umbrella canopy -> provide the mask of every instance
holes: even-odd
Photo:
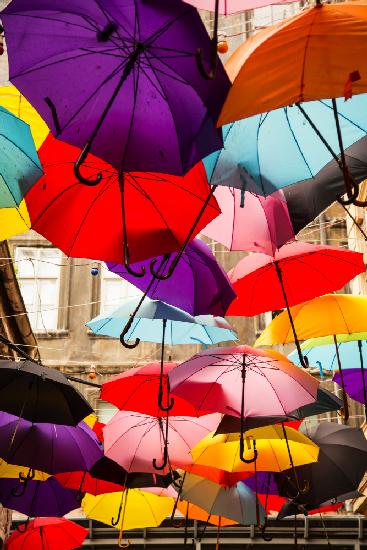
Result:
[[[251,316],[267,311],[272,311],[295,305],[332,291],[340,289],[350,280],[359,274],[365,272],[365,265],[363,259],[363,254],[345,249],[323,245],[318,245],[302,242],[294,242],[283,246],[275,252],[274,258],[261,253],[245,256],[229,273],[229,277],[237,294],[237,298],[229,308],[228,315],[240,315]]]
[[[263,524],[265,521],[266,513],[260,503],[256,503],[256,499],[255,495],[246,485],[239,483],[229,488],[223,487],[208,480],[192,474],[187,474],[184,479],[181,492],[181,498],[200,507],[210,514],[226,517],[243,525]],[[259,517],[257,517],[257,507],[259,510]]]
[[[208,514],[208,512],[202,508],[185,500],[182,500],[177,503],[177,509],[182,513],[185,518],[187,514],[188,519],[198,520],[204,523],[208,522],[209,523],[220,527],[224,527],[237,524],[237,522],[229,519],[225,517],[211,514]]]
[[[221,485],[226,487],[230,487],[234,485],[238,482],[252,475],[252,473],[248,472],[229,472],[225,470],[217,468],[214,466],[204,466],[200,464],[193,463],[189,465],[182,468],[185,471],[203,478],[210,480],[216,484]]]
[[[246,346],[230,347],[204,350],[169,373],[170,387],[174,394],[191,401],[193,405],[207,411],[219,412],[245,418],[250,417],[286,415],[296,408],[315,401],[318,387],[318,382],[307,373],[302,371],[280,354],[275,355]],[[244,386],[244,396],[240,395],[242,386]],[[245,406],[241,415],[242,402]]]
[[[10,464],[0,458],[0,478],[13,479],[19,478],[21,480],[25,480],[26,476],[31,476],[32,479],[44,481],[50,477],[50,475],[41,471],[37,470],[30,470],[29,467]]]
[[[40,1],[30,7],[26,0],[18,0],[1,12],[1,16],[5,31],[9,55],[10,79],[37,109],[55,135],[65,141],[83,148],[87,142],[83,160],[90,150],[120,170],[159,171],[178,174],[186,171],[204,156],[221,146],[220,132],[216,130],[215,123],[230,85],[228,78],[219,60],[216,78],[211,81],[202,79],[196,65],[196,51],[199,46],[206,61],[210,54],[210,39],[196,10],[178,0],[157,5],[155,1],[139,0],[133,4],[115,0],[102,7],[96,0],[83,5],[77,0],[56,0],[46,4]],[[34,22],[31,29],[26,23],[31,17]],[[34,37],[43,36],[42,42]]]
[[[326,343],[318,345],[318,341],[322,339],[313,338],[304,342],[301,346],[303,354],[307,358],[310,365],[319,367],[323,371],[333,371],[338,369],[337,352],[332,337],[321,337]],[[361,342],[362,353],[367,365],[367,341],[357,339],[353,341],[341,341],[343,335],[337,335],[337,342],[338,351],[341,363],[343,369],[356,369],[360,367],[360,358],[358,341]],[[298,354],[295,351],[288,355],[289,360],[293,361],[294,363],[299,364]],[[362,335],[360,332],[354,336]],[[363,335],[367,338],[367,334]]]
[[[129,488],[150,488],[154,487],[161,488],[166,488],[172,483],[172,479],[179,478],[175,471],[165,475],[161,475],[146,473],[141,473],[128,472],[121,466],[106,456],[104,456],[96,462],[89,471],[89,474],[96,479]]]
[[[200,162],[185,176],[173,176],[156,173],[125,173],[122,182],[116,170],[110,165],[91,155],[84,171],[91,176],[102,173],[101,185],[93,187],[80,184],[74,173],[73,162],[80,152],[77,148],[56,140],[50,135],[43,144],[39,152],[45,174],[27,195],[26,201],[33,229],[49,240],[68,256],[94,259],[120,263],[126,259],[123,245],[128,243],[129,259],[134,262],[179,249],[184,242],[207,198],[210,190],[204,168]],[[194,231],[192,237],[219,213],[215,199],[211,198]]]
[[[231,57],[226,66],[230,77],[234,82],[225,102],[219,121],[220,125],[257,114],[305,101],[343,97],[351,85],[353,93],[363,93],[367,91],[367,79],[363,72],[363,46],[367,41],[367,7],[362,1],[339,5],[320,4],[302,11],[297,14],[259,32],[241,44]]]
[[[156,468],[154,464],[166,463],[162,471],[167,472],[171,469],[164,456],[166,443],[169,440],[169,461],[173,467],[190,464],[191,460],[190,450],[205,436],[217,427],[221,416],[217,414],[208,415],[199,418],[187,417],[168,417],[168,433],[165,434],[162,419],[146,415],[124,411],[120,411],[109,421],[104,429],[104,439],[105,455],[118,463],[129,472],[150,472],[155,473],[161,468]],[[156,459],[152,465],[153,458]]]
[[[302,504],[298,504],[293,500],[287,500],[283,498],[283,505],[278,509],[279,513],[277,517],[277,521],[288,516],[295,516],[301,513],[306,516],[309,515],[322,514],[326,512],[331,512],[339,510],[344,505],[344,501],[357,499],[362,496],[360,492],[356,491],[353,491],[339,497],[331,500],[317,508],[310,508],[310,506]]]
[[[0,105],[29,125],[36,149],[38,150],[49,133],[49,129],[44,121],[33,106],[28,101],[19,91],[15,86],[0,86]]]
[[[13,208],[19,205],[27,192],[42,175],[42,168],[36,150],[29,126],[6,109],[0,106],[0,124],[1,128],[0,143],[1,152],[0,169],[0,208]]]
[[[80,547],[88,534],[89,530],[65,518],[53,517],[47,518],[36,518],[29,523],[24,533],[20,533],[15,530],[6,542],[6,550],[44,550],[47,548],[52,548],[52,550],[70,550]]]
[[[308,431],[309,436],[320,448],[318,462],[297,468],[298,475],[309,481],[309,491],[303,495],[298,495],[294,501],[297,505],[302,504],[311,509],[317,507],[327,500],[336,498],[357,489],[365,473],[367,461],[367,442],[362,430],[331,422],[321,422],[315,428]],[[292,473],[286,471],[284,476],[279,476],[278,481],[280,493],[286,496],[294,492]]]
[[[130,489],[123,492],[94,496],[87,494],[84,498],[82,502],[83,511],[87,517],[115,527],[121,530],[126,530],[149,527],[156,527],[160,525],[173,510],[174,502],[174,498],[158,496],[144,491]]]
[[[24,491],[24,483],[13,479],[0,479],[0,502],[5,507],[23,514],[33,517],[39,516],[50,517],[61,517],[71,511],[80,507],[80,502],[77,491],[62,487],[56,479],[51,477],[45,481],[39,481],[29,480]]]
[[[113,404],[121,410],[132,411],[154,416],[164,416],[168,413],[171,416],[201,416],[207,412],[196,408],[189,400],[170,394],[174,399],[173,407],[167,411],[162,411],[157,403],[157,399],[160,389],[160,370],[161,366],[159,362],[154,362],[141,367],[132,368],[120,374],[113,376],[102,385],[101,394],[101,399]],[[168,373],[179,365],[173,362],[163,362],[163,368],[162,391],[164,396],[167,394],[169,385],[168,378]]]
[[[292,307],[291,312],[299,340],[306,340],[313,337],[346,334],[351,334],[355,332],[363,332],[367,327],[367,297],[344,294],[329,294]],[[270,323],[255,342],[255,346],[282,344],[292,342],[294,338],[287,313],[283,311]],[[319,320],[315,323],[315,319]]]
[[[244,453],[247,460],[254,455],[254,442],[256,442],[257,455],[256,460],[256,470],[261,471],[273,471],[278,472],[290,468],[290,454],[295,466],[317,461],[319,449],[317,445],[304,435],[291,428],[276,425],[254,429],[245,433],[246,444]],[[230,472],[249,471],[255,472],[254,460],[251,464],[243,462],[240,458],[240,434],[217,435],[213,437],[213,433],[205,437],[191,452],[195,464],[212,465]]]
[[[180,309],[158,300],[153,300],[146,298],[136,314],[129,329],[124,337],[126,341],[137,339],[149,342],[162,342],[162,335],[165,321],[164,343],[169,345],[182,344],[213,344],[228,340],[234,340],[238,339],[225,319],[208,315],[194,317]],[[139,296],[123,300],[120,305],[107,314],[102,313],[85,324],[96,334],[118,338],[123,330],[140,301]]]
[[[367,403],[367,374],[365,369],[357,368],[348,368],[346,372],[343,375],[343,382],[342,382],[340,373],[336,372],[333,377],[333,381],[340,385],[340,386],[344,385],[344,390],[351,398],[360,403],[363,404]]]
[[[0,208],[0,240],[6,240],[18,234],[28,231],[31,227],[31,223],[29,217],[29,215],[24,198],[17,207],[9,208]]]
[[[208,245],[198,239],[194,239],[187,247],[172,276],[166,280],[154,279],[152,284],[152,276],[149,272],[150,259],[132,266],[133,270],[138,272],[145,266],[145,276],[138,278],[134,277],[122,264],[107,263],[108,269],[137,286],[140,290],[145,291],[150,298],[160,300],[184,310],[194,316],[210,314],[217,316],[224,316],[230,304],[236,296],[225,272],[216,259]],[[155,260],[159,266],[164,261],[163,257],[159,257]],[[164,265],[171,264],[171,259],[167,257]],[[160,272],[165,273],[164,266]],[[179,286],[181,292],[176,292]],[[172,261],[176,255],[172,254]]]
[[[338,410],[343,406],[343,401],[326,389],[319,387],[317,391],[317,400],[292,411],[287,416],[269,417],[249,417],[245,418],[244,422],[246,430],[260,427],[272,424],[296,420],[300,421],[310,416],[314,416]],[[235,433],[240,431],[241,421],[239,418],[229,415],[224,415],[216,431],[216,435],[218,434]]]
[[[101,480],[94,477],[87,471],[81,471],[79,472],[68,472],[57,474],[54,476],[63,487],[77,490],[81,493],[85,492],[94,495],[104,494],[114,492],[121,492],[122,488],[122,485]]]
[[[271,255],[281,246],[287,242],[294,239],[294,232],[287,205],[284,195],[280,192],[276,192],[267,197],[245,191],[243,205],[241,205],[241,193],[239,189],[218,186],[214,194],[222,213],[209,223],[200,233],[223,244],[230,250],[261,252]],[[209,180],[211,176],[208,166],[211,157],[204,160]]]
[[[4,360],[0,362],[0,406],[1,410],[14,415],[18,415],[32,422],[43,422],[75,426],[94,410],[82,395],[68,380],[60,371],[29,361],[21,361],[17,362]]]
[[[302,105],[303,113],[296,105],[288,106],[238,121],[223,127],[224,148],[212,154],[204,160],[209,180],[212,185],[223,185],[243,190],[248,190],[265,196],[294,183],[312,182],[327,166],[338,167],[332,152],[340,149],[338,135],[335,126],[335,115],[331,99],[311,102]],[[367,94],[360,94],[346,102],[343,97],[336,98],[336,108],[347,161],[351,161],[351,167],[359,165],[357,176],[363,165],[365,178],[367,174],[366,142],[367,118],[366,112],[367,102]],[[325,145],[305,116],[315,123],[329,146]],[[339,168],[339,182],[344,183],[343,173]],[[343,95],[342,89],[338,95]]]
[[[83,422],[75,427],[44,423],[33,423],[1,411],[0,416],[0,456],[10,463],[17,464],[44,471],[50,474],[73,471],[88,470],[103,454],[94,432]]]

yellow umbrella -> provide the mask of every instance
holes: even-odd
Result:
[[[174,499],[170,497],[163,497],[136,489],[128,489],[124,491],[95,496],[86,494],[82,502],[82,507],[86,516],[116,528],[120,530],[119,544],[121,543],[122,531],[134,529],[159,526],[172,512],[174,505]]]
[[[24,466],[21,466],[9,464],[4,460],[0,459],[0,478],[18,478],[23,481],[29,474],[31,471],[32,478],[33,480],[44,481],[50,477],[49,474],[36,470],[32,470]]]
[[[35,142],[36,148],[38,150],[46,138],[49,132],[49,129],[38,113],[22,94],[18,90],[15,86],[2,86],[0,89],[0,105],[8,110],[16,116],[24,121],[30,126],[33,138]]]
[[[303,341],[315,337],[363,332],[367,332],[367,297],[342,294],[328,294],[297,305],[290,308],[298,338]],[[266,327],[255,343],[255,347],[294,342],[294,337],[287,312],[283,311]]]
[[[5,240],[10,238],[15,235],[28,231],[30,228],[31,224],[27,208],[24,200],[22,200],[18,207],[10,208],[0,208],[0,241]]]
[[[216,435],[210,434],[191,450],[191,454],[195,463],[210,466],[214,465],[218,468],[231,472],[256,471],[268,471],[279,472],[294,466],[298,466],[318,461],[319,447],[303,434],[291,428],[280,425],[273,425],[246,431],[244,455],[245,459],[249,461],[256,457],[256,461],[244,462],[240,460],[240,434],[238,433]]]

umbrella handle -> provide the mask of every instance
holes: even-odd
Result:
[[[213,36],[211,40],[210,59],[210,68],[208,72],[203,63],[203,50],[200,48],[197,49],[196,54],[196,58],[197,66],[202,77],[207,80],[212,80],[215,78],[217,69],[217,52],[218,34],[219,4],[219,0],[215,0],[215,4],[214,17]]]
[[[240,440],[240,450],[239,452],[240,460],[245,463],[248,464],[254,463],[257,459],[258,455],[258,452],[256,448],[256,442],[255,438],[253,441],[254,445],[254,453],[252,458],[248,459],[245,458],[244,453],[244,440],[243,433],[241,433]]]
[[[101,182],[102,178],[102,173],[98,172],[95,179],[90,179],[86,178],[82,175],[80,170],[86,159],[89,153],[92,143],[90,139],[86,143],[74,165],[74,174],[78,181],[83,184],[89,186],[96,186]]]
[[[27,475],[25,477],[20,471],[19,474],[19,481],[23,482],[18,491],[16,487],[11,489],[11,495],[16,498],[21,497],[25,494],[28,484],[30,480],[34,479],[35,475],[35,474],[34,470],[30,468]]]
[[[117,517],[116,520],[113,516],[111,519],[111,525],[115,527],[119,524],[121,517],[122,507],[122,503],[121,503],[119,508]]]
[[[162,470],[167,467],[168,461],[168,450],[166,445],[164,448],[163,456],[163,460],[162,464],[158,466],[157,463],[157,459],[154,458],[152,461],[153,466],[155,470]]]
[[[24,533],[27,531],[30,520],[30,517],[28,516],[25,522],[16,526],[15,529],[20,533]]]
[[[163,319],[162,324],[163,327],[162,334],[161,352],[160,371],[159,385],[158,396],[158,405],[160,410],[166,412],[170,411],[174,405],[174,399],[170,397],[170,390],[168,376],[167,379],[167,394],[168,392],[167,398],[168,404],[165,406],[163,403],[163,392],[164,358],[164,354],[165,334],[167,322],[167,319]]]
[[[130,315],[129,319],[121,333],[119,338],[121,343],[125,348],[129,349],[133,349],[138,346],[140,342],[140,338],[136,338],[134,343],[128,343],[125,339],[125,337],[129,331],[135,318],[135,316],[140,306],[141,302],[140,302],[134,312]]]
[[[262,539],[266,542],[269,542],[273,540],[273,537],[269,535],[266,535],[267,523],[267,518],[265,518],[265,520],[264,524],[261,528],[261,535]]]

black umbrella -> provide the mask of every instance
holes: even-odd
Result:
[[[302,466],[296,468],[299,477],[306,480],[310,489],[304,494],[299,494],[292,500],[298,509],[312,509],[317,508],[323,503],[327,501],[357,490],[367,468],[367,441],[361,429],[330,422],[321,422],[317,427],[306,434],[311,439],[320,447],[318,462]],[[293,471],[289,469],[276,476],[280,495],[289,497],[297,491]]]
[[[248,417],[244,418],[244,431],[286,421],[302,420],[307,417],[338,410],[343,406],[343,401],[327,390],[319,387],[317,391],[317,398],[315,402],[308,404],[293,411],[286,416]],[[218,434],[235,433],[240,432],[241,422],[240,418],[228,415],[224,415],[216,431],[216,435]]]
[[[43,422],[73,426],[77,425],[81,420],[94,411],[87,401],[77,389],[71,385],[67,378],[58,370],[40,365],[30,361],[21,361],[17,362],[5,360],[0,362],[0,410],[33,422]]]
[[[294,516],[299,514],[308,515],[308,512],[317,509],[313,506],[308,504],[298,504],[292,500],[287,500],[283,505],[276,519],[282,519],[289,516]],[[316,508],[318,508],[344,502],[344,501],[357,498],[364,495],[358,491],[353,491],[334,498],[322,503]]]
[[[172,474],[158,475],[147,473],[129,473],[122,467],[114,461],[105,456],[97,461],[89,471],[90,475],[95,478],[100,480],[122,485],[127,488],[141,488],[154,487],[167,488],[172,482]],[[178,479],[179,475],[175,472],[173,472],[173,478]]]

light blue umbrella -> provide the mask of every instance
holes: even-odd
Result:
[[[320,375],[325,371],[331,372],[338,370],[338,362],[335,345],[334,344],[318,345],[310,348],[311,340],[307,340],[301,347],[303,355],[307,357],[309,364],[320,369]],[[366,365],[367,363],[367,344],[366,340],[359,340],[357,341],[339,342],[337,343],[341,365],[343,369],[350,369],[361,368],[359,345],[361,345],[362,356]],[[288,355],[288,359],[301,367],[297,350]]]
[[[330,163],[337,166],[333,156],[297,106],[290,106],[237,121],[223,127],[224,148],[205,158],[204,163],[209,180],[212,185],[223,185],[266,195],[292,184],[313,178]],[[363,139],[367,140],[367,93],[354,96],[347,102],[342,98],[337,99],[337,105],[344,149],[347,149]],[[321,133],[333,151],[338,154],[340,150],[331,99],[303,103],[302,107]],[[366,168],[367,176],[367,163],[360,161]],[[343,175],[341,170],[340,178],[343,182]],[[353,158],[352,150],[349,157]],[[348,150],[346,156],[348,164]]]
[[[0,107],[0,208],[12,208],[18,206],[24,197],[26,193],[32,186],[43,174],[42,169],[31,133],[29,125],[24,122],[2,107]]]
[[[165,324],[164,342],[169,345],[198,343],[210,345],[225,341],[237,340],[237,336],[224,318],[207,315],[194,317],[180,309],[162,301],[145,298],[134,318],[130,328],[124,335],[125,341],[132,341],[137,339],[148,342],[158,343],[162,341],[163,329]],[[122,301],[119,306],[108,314],[102,313],[90,321],[86,325],[96,334],[119,338],[131,315],[140,301],[140,297],[134,297]]]

